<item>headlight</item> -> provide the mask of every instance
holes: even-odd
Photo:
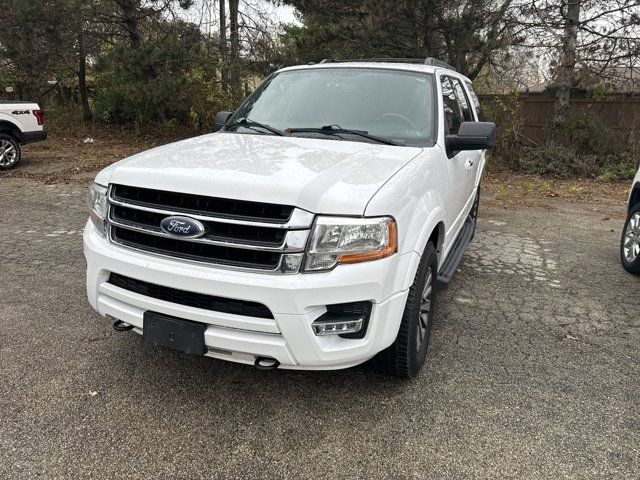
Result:
[[[89,189],[88,200],[88,204],[90,211],[90,218],[100,233],[104,234],[104,222],[107,216],[107,187],[94,183],[93,182]]]
[[[383,258],[393,254],[397,251],[397,232],[395,220],[389,217],[369,218],[317,217],[305,264],[305,271],[318,271],[332,269],[337,263],[355,263]]]

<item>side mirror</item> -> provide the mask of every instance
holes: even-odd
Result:
[[[233,114],[233,112],[224,111],[220,111],[215,114],[214,122],[216,131],[223,127],[227,122],[229,119]]]
[[[446,135],[446,149],[450,152],[469,150],[483,150],[496,147],[496,127],[494,123],[490,122],[463,122],[460,127],[457,135]]]

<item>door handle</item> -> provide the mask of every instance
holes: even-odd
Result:
[[[468,158],[465,162],[465,166],[468,170],[469,169],[473,166],[474,163],[472,159]]]

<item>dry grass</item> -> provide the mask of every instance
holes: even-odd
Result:
[[[579,178],[566,180],[549,179],[535,175],[510,172],[488,172],[484,175],[482,187],[484,193],[493,197],[488,201],[492,204],[506,208],[517,208],[523,206],[553,208],[554,200],[559,200],[577,203],[589,203],[612,206],[622,206],[626,204],[629,192],[630,182],[605,182],[594,179]]]
[[[62,183],[79,182],[84,183],[92,179],[96,172],[114,162],[139,152],[194,135],[194,133],[186,130],[164,128],[160,126],[154,126],[143,132],[134,132],[117,127],[110,127],[92,124],[80,125],[74,124],[59,128],[54,124],[48,131],[48,139],[43,142],[24,146],[22,162],[14,170],[0,173],[0,177],[28,178],[48,183]],[[93,139],[93,143],[84,143],[87,138]]]

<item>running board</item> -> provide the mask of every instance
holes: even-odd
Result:
[[[440,291],[447,288],[451,279],[455,273],[469,244],[473,238],[475,231],[475,226],[476,220],[468,216],[466,221],[456,239],[453,246],[441,268],[434,286],[436,291]]]

